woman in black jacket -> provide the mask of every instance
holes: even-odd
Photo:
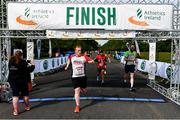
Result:
[[[12,100],[13,106],[13,115],[18,115],[18,109],[19,97],[22,96],[23,96],[25,105],[25,110],[30,110],[29,101],[29,97],[28,84],[29,80],[26,75],[33,71],[35,67],[34,65],[30,65],[24,60],[23,60],[22,56],[22,52],[20,51],[16,51],[14,56],[12,56],[9,62],[9,76],[8,81],[10,84],[11,88],[13,92],[13,102]]]

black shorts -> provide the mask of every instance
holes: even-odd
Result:
[[[135,65],[125,65],[125,73],[130,73],[128,72],[133,73],[135,72]]]
[[[29,96],[28,84],[22,83],[10,83],[11,88],[13,93],[13,96]]]
[[[74,84],[74,89],[79,87],[82,88],[86,88],[87,86],[87,77],[85,76],[81,77],[76,77],[72,78],[73,86]]]

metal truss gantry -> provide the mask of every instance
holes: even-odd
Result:
[[[79,4],[151,4],[155,5],[162,4],[169,4],[173,5],[173,22],[172,20],[173,30],[171,31],[135,31],[137,32],[136,39],[141,39],[139,40],[146,39],[146,40],[153,39],[159,40],[164,39],[171,39],[172,41],[171,54],[171,67],[176,71],[171,73],[171,79],[169,88],[166,88],[158,84],[155,80],[151,80],[149,81],[148,86],[149,86],[160,93],[173,101],[179,105],[180,105],[180,88],[179,84],[180,78],[180,0],[1,0],[0,9],[0,49],[1,53],[0,58],[0,82],[3,82],[7,80],[8,72],[7,62],[9,58],[11,47],[11,38],[25,38],[32,39],[30,38],[37,39],[47,39],[46,36],[46,31],[13,31],[8,29],[7,18],[7,13],[6,9],[7,2],[26,2],[31,3],[29,2],[38,3],[61,3],[66,4],[70,3]]]

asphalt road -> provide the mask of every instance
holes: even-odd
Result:
[[[123,75],[124,73],[122,64],[116,63],[108,64],[107,75],[105,83],[103,86],[98,82],[96,80],[96,64],[87,65],[88,88],[88,93],[82,96],[116,97],[127,98],[147,98],[151,99],[153,98],[164,99],[166,103],[146,102],[124,101],[107,101],[89,100],[85,100],[81,101],[81,107],[82,109],[80,113],[73,113],[75,105],[75,101],[63,101],[41,102],[31,102],[31,111],[25,112],[23,108],[23,104],[20,104],[20,110],[21,114],[19,116],[15,117],[11,115],[12,109],[11,104],[5,103],[0,103],[0,119],[10,119],[14,118],[21,119],[51,119],[69,118],[72,119],[86,119],[90,118],[95,119],[121,119],[119,118],[126,119],[149,119],[149,118],[153,119],[157,119],[180,118],[180,107],[153,90],[146,85],[147,81],[146,77],[140,73],[136,73],[135,82],[135,86],[137,89],[136,93],[129,92],[129,85],[125,86],[123,84]],[[57,73],[53,74],[47,76],[39,77],[35,80],[38,85],[31,93],[30,98],[46,98],[73,97],[73,88],[70,75],[72,74],[70,69],[67,71],[61,71]]]

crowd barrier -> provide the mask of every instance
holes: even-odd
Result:
[[[136,69],[142,72],[151,73],[151,67],[154,67],[155,73],[155,75],[163,78],[169,80],[171,79],[171,75],[174,68],[173,67],[170,63],[161,62],[157,61],[156,62],[152,62],[148,60],[142,59],[137,59],[138,64],[136,65]],[[125,64],[124,57],[125,56],[118,56],[119,59],[120,57],[120,62],[124,64]]]
[[[49,71],[55,69],[62,67],[66,64],[68,57],[68,56],[64,57],[60,57],[56,58],[45,59],[37,60],[33,61],[35,62],[35,68],[34,73],[41,73]]]
[[[173,71],[173,65],[172,67],[170,63],[161,62],[155,61],[157,62],[152,62],[148,60],[142,59],[137,59],[137,61],[138,63],[136,67],[137,69],[138,70],[142,72],[151,73],[150,68],[150,67],[154,67],[155,73],[155,75],[163,78],[166,79],[170,80],[171,76],[171,72]],[[63,66],[66,64],[68,57],[68,56],[64,57],[54,58],[47,59],[35,60],[35,68],[34,73],[41,73],[49,71]],[[120,62],[124,64],[125,64],[124,57],[122,56],[118,56],[118,59],[120,59]]]

